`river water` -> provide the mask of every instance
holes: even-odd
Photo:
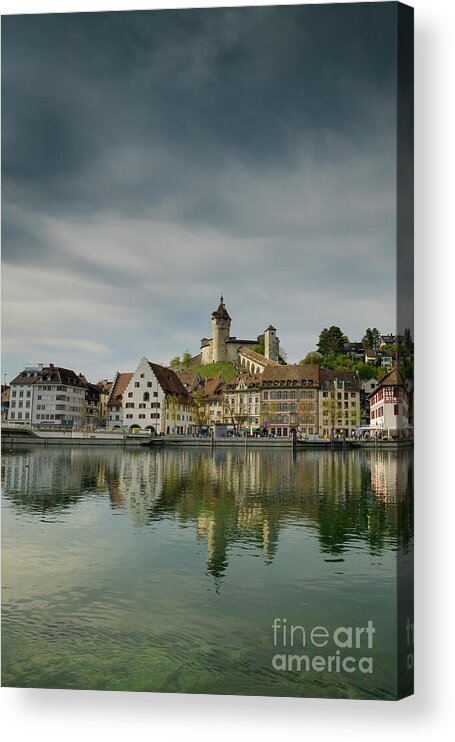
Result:
[[[375,698],[393,698],[396,692],[397,553],[405,572],[412,562],[412,451],[315,451],[172,448],[129,450],[104,448],[35,447],[2,455],[3,684],[8,686],[261,695]],[[360,627],[360,645],[348,650],[341,646],[349,628]],[[289,653],[307,656],[302,665],[287,667]],[[282,627],[294,627],[292,648]],[[316,656],[323,656],[309,671],[304,664]],[[348,654],[351,658],[345,668],[336,665]],[[334,657],[329,671],[327,655]]]

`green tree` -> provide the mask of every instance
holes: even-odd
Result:
[[[403,345],[405,350],[412,350],[413,344],[411,332],[410,328],[405,328],[403,336]]]
[[[317,348],[318,352],[323,356],[332,355],[336,355],[344,352],[344,344],[347,342],[347,338],[338,326],[332,326],[329,328],[325,328],[320,332]]]
[[[281,345],[279,348],[279,352],[277,358],[279,364],[282,365],[287,365],[287,353],[284,348]]]
[[[380,333],[378,328],[367,328],[364,336],[362,340],[363,345],[365,349],[374,349],[379,347],[380,343]]]
[[[204,390],[194,390],[190,395],[194,406],[193,410],[196,422],[197,427],[199,431],[204,427],[208,426],[209,419],[209,415],[208,410],[207,401]]]
[[[180,357],[177,356],[172,359],[171,358],[170,364],[169,364],[172,369],[179,369],[182,364]]]
[[[192,358],[191,354],[189,350],[185,350],[182,356],[181,363],[184,368],[189,368],[191,365]]]
[[[256,345],[253,346],[252,350],[262,355],[266,354],[265,353],[265,343],[264,334],[262,334],[257,337],[257,341]]]
[[[311,364],[321,366],[324,360],[322,355],[316,351],[312,351],[312,352],[307,353],[307,355],[298,363],[303,364]]]

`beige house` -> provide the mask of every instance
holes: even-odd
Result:
[[[106,426],[108,421],[108,403],[113,383],[108,381],[107,379],[99,380],[96,386],[100,389],[99,406],[99,413],[100,421],[101,425]]]
[[[351,438],[361,422],[360,394],[361,386],[359,375],[352,371],[330,370],[320,369],[319,407],[319,435],[326,438],[337,437]]]
[[[261,427],[261,400],[260,396],[261,392],[260,384],[261,374],[241,374],[234,379],[225,386],[224,397],[224,420],[227,425],[231,426],[238,432],[247,432],[251,434]]]

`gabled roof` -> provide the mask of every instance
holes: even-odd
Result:
[[[376,393],[379,388],[386,386],[401,386],[405,387],[405,383],[401,374],[399,370],[394,366],[384,377],[377,385],[373,393]]]
[[[246,373],[238,375],[227,384],[226,385],[226,391],[236,391],[241,383],[245,384],[246,387],[251,390],[260,388],[260,383],[262,378],[262,374],[244,374]]]
[[[320,381],[321,389],[326,389],[331,387],[338,380],[350,383],[349,389],[352,391],[360,391],[361,385],[360,377],[353,371],[349,370],[333,370],[321,368]]]
[[[309,381],[314,384],[319,384],[320,372],[319,366],[314,364],[302,364],[282,365],[275,363],[265,368],[261,376],[261,382],[279,381],[285,383],[289,381],[294,381],[299,384],[305,381]]]
[[[263,365],[264,367],[271,366],[279,366],[278,362],[267,358],[267,357],[245,346],[240,347],[238,352],[253,361]]]
[[[38,377],[37,373],[31,377],[24,374],[25,373],[21,373],[13,379],[10,383],[11,385],[18,384],[26,385],[30,385],[34,383]]]
[[[148,361],[150,367],[153,371],[156,377],[158,382],[166,396],[171,395],[176,396],[181,401],[188,402],[189,398],[189,395],[187,390],[175,372],[171,369]]]
[[[122,373],[118,372],[114,380],[111,390],[108,402],[108,406],[112,407],[116,407],[121,406],[122,399],[122,395],[131,380],[133,373]]]
[[[191,391],[197,387],[201,384],[203,380],[198,372],[193,372],[186,370],[182,370],[180,371],[176,371],[177,376],[188,391]]]
[[[207,399],[216,397],[220,395],[225,388],[225,384],[223,379],[219,375],[218,377],[205,379],[204,390],[204,395]]]

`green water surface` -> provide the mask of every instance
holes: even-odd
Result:
[[[3,454],[2,560],[3,564],[2,681],[5,686],[262,695],[371,698],[386,699],[396,696],[397,550],[405,564],[410,553],[412,513],[411,452],[313,451],[172,448],[129,450],[102,448],[37,447]],[[275,669],[271,663],[276,653],[333,655],[336,648],[332,641],[322,650],[298,640],[293,648],[274,645],[272,625],[277,617],[307,630],[321,625],[330,633],[338,627],[363,627],[370,619],[375,626],[374,647],[345,652],[355,657],[372,656],[373,673]]]

